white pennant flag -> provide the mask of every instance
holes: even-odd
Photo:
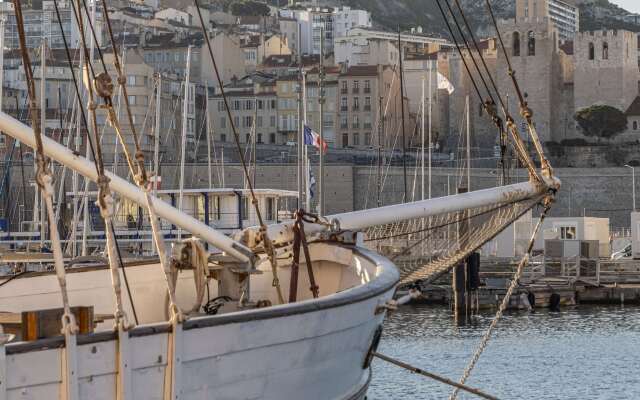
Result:
[[[448,94],[450,95],[454,92],[455,88],[454,87],[451,83],[445,76],[438,72],[437,76],[438,82],[438,89],[443,89],[447,90]]]

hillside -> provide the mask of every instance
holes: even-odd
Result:
[[[395,30],[399,25],[402,30],[421,25],[426,32],[444,36],[448,36],[445,24],[435,1],[413,0],[339,0],[335,3],[370,10],[376,24],[387,29]],[[640,26],[621,21],[623,16],[630,13],[606,0],[584,0],[579,2],[581,14],[581,30],[610,29],[626,29],[634,31],[640,31]],[[489,18],[484,0],[461,0],[462,5],[475,31],[481,35],[491,34]],[[497,18],[512,18],[515,14],[515,0],[490,0]]]

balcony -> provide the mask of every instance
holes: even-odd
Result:
[[[361,108],[357,105],[354,105],[352,109],[353,112],[361,110],[359,109]]]
[[[364,111],[371,111],[371,105],[365,105],[364,107]]]
[[[346,123],[344,123],[340,125],[340,128],[343,129],[348,129],[348,123],[344,124]]]
[[[353,94],[359,94],[360,91],[359,88],[353,88],[352,91]]]
[[[366,94],[370,94],[371,92],[371,88],[369,87],[365,87],[364,89],[364,93]]]
[[[341,89],[340,93],[343,94],[348,94],[348,89],[346,88],[341,88]]]
[[[364,123],[363,126],[364,129],[371,129],[372,126],[371,123]]]
[[[340,111],[346,112],[348,111],[348,107],[346,106],[341,106],[340,109]]]
[[[352,129],[359,129],[360,125],[359,123],[353,123],[352,125]]]

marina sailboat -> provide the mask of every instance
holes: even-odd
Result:
[[[53,252],[51,271],[24,272],[0,280],[0,309],[10,316],[26,315],[27,335],[18,338],[7,329],[0,337],[0,399],[98,399],[364,399],[372,377],[371,362],[380,341],[383,319],[397,304],[392,298],[398,284],[445,273],[526,212],[540,205],[547,209],[560,185],[539,147],[540,169],[522,150],[522,142],[513,126],[509,126],[515,148],[529,172],[529,180],[520,183],[433,199],[331,215],[313,215],[299,208],[291,219],[280,221],[277,215],[269,215],[260,191],[254,188],[242,156],[247,187],[244,197],[248,198],[256,219],[244,227],[242,217],[232,233],[215,228],[170,202],[173,192],[152,191],[142,161],[128,155],[133,183],[103,168],[97,143],[93,161],[41,134],[36,117],[31,127],[0,112],[0,130],[37,151],[38,182],[47,211]],[[46,160],[52,160],[97,183],[96,201],[103,219],[107,262],[64,259],[51,203],[51,174]],[[120,257],[115,234],[118,224],[113,205],[116,198],[147,210],[149,222],[148,236],[157,248],[157,255],[130,262]],[[424,264],[399,268],[374,250],[382,240],[424,232],[423,239],[438,243],[437,252]],[[109,99],[113,88],[107,75],[94,75],[87,91],[103,99],[110,113]],[[47,328],[39,318],[45,316],[62,326],[62,335]],[[234,198],[234,193],[216,193],[215,188],[201,196],[208,200],[211,193]],[[29,57],[23,50],[27,79],[30,71]],[[89,108],[89,120],[95,121],[95,109]],[[171,251],[166,247],[165,239],[172,239]],[[171,236],[176,228],[185,235]],[[205,33],[213,64],[217,68]]]

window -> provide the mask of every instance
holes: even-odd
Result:
[[[220,198],[219,196],[215,196],[211,198],[211,209],[212,219],[218,221],[221,219],[221,211]]]
[[[348,91],[348,85],[347,81],[342,81],[341,84],[341,92],[342,94],[346,94]]]
[[[359,99],[358,97],[354,97],[353,100],[353,109],[354,111],[358,111],[359,109]]]
[[[225,106],[224,101],[218,101],[218,111],[220,112],[224,112],[225,110]]]
[[[348,147],[349,143],[349,137],[348,133],[343,133],[342,136],[342,147],[344,148]]]
[[[251,141],[251,136],[248,132],[245,137],[246,141],[245,139],[245,143],[250,143]]]
[[[268,197],[266,200],[266,219],[269,221],[274,221],[275,219],[275,200],[274,198]]]
[[[572,240],[577,239],[577,230],[575,226],[562,226],[564,227],[560,227],[560,239],[567,240]]]
[[[353,93],[358,93],[359,91],[359,82],[358,80],[354,80],[353,83]]]
[[[348,110],[347,97],[342,97],[341,100],[341,111],[346,111]]]
[[[242,206],[241,211],[243,221],[244,220],[248,220],[249,218],[249,198],[247,197],[242,197],[241,206]]]
[[[240,125],[240,120],[239,116],[234,116],[234,125],[235,127],[239,127]]]
[[[353,121],[352,125],[353,129],[358,129],[360,124],[359,121],[359,117],[358,115],[354,115],[353,117]]]
[[[276,125],[276,116],[270,116],[270,127],[275,127]]]
[[[514,32],[513,35],[512,43],[513,51],[513,56],[516,57],[520,56],[520,36],[519,32]]]
[[[366,93],[370,93],[371,89],[370,80],[365,80],[364,83],[364,92]]]
[[[256,123],[257,127],[262,127],[263,125],[263,117],[261,116],[257,116]]]
[[[637,121],[633,121],[633,130],[637,130],[638,128],[638,123]]]
[[[257,102],[257,106],[258,110],[260,110],[264,109],[264,104],[263,100],[258,100]]]
[[[262,144],[263,142],[262,137],[262,133],[258,133],[257,136],[257,143]]]
[[[608,60],[609,56],[609,50],[608,43],[606,42],[603,43],[602,52],[602,59],[604,60]]]
[[[371,109],[371,97],[365,97],[365,101],[364,110],[366,111],[370,111]]]
[[[134,95],[129,95],[128,98],[129,105],[135,105],[136,103],[136,96]]]
[[[343,129],[347,129],[348,127],[348,122],[347,115],[344,115],[344,114],[340,116],[341,120],[340,128],[341,127]]]
[[[234,100],[233,105],[233,110],[240,110],[241,108],[241,101],[239,100]]]
[[[244,109],[247,110],[253,110],[253,100],[245,100]]]
[[[270,133],[269,138],[270,136],[269,142],[272,144],[276,144],[276,134],[274,133]]]
[[[222,128],[226,128],[226,119],[225,117],[221,117],[220,120],[220,127]]]
[[[221,134],[220,137],[220,141],[222,142],[226,142],[226,134]]]
[[[531,56],[535,56],[536,52],[536,42],[535,35],[533,31],[529,31],[528,34],[528,46],[527,44],[528,50],[528,55]]]
[[[591,41],[589,44],[589,60],[594,60],[595,58],[595,47],[593,43]]]
[[[359,137],[359,133],[354,133],[353,136],[353,144],[354,146],[358,146],[360,143]]]
[[[364,143],[366,146],[370,146],[371,144],[371,133],[365,133],[364,139]]]

